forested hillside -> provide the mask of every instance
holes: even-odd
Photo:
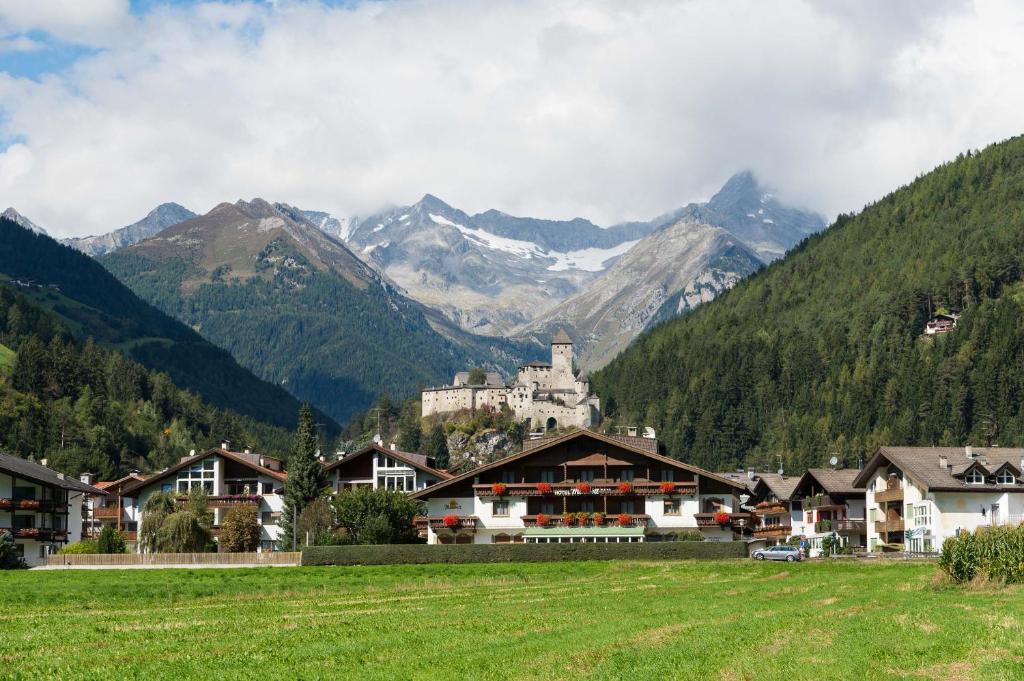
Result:
[[[166,374],[149,371],[116,351],[102,348],[90,341],[79,343],[61,319],[5,284],[0,287],[0,450],[26,457],[47,458],[52,468],[74,475],[88,471],[110,480],[135,468],[149,472],[170,465],[191,449],[204,449],[229,439],[239,448],[248,446],[263,452],[286,455],[290,446],[289,432],[210,406],[187,391],[179,389]]]
[[[1018,137],[979,152],[964,154],[854,215],[843,215],[824,233],[811,237],[782,260],[737,285],[734,289],[682,318],[657,326],[591,380],[615,421],[655,426],[671,452],[715,470],[746,462],[775,467],[780,455],[789,468],[823,464],[834,452],[849,466],[881,444],[951,445],[974,444],[1024,445],[1024,167],[1024,138]],[[964,313],[953,333],[928,338],[921,335],[930,311],[941,307]]]
[[[94,260],[45,236],[37,235],[6,219],[0,219],[0,277],[21,280],[30,284],[22,288],[24,294],[62,319],[71,333],[81,342],[90,337],[99,345],[118,349],[150,369],[167,373],[176,385],[193,391],[212,404],[282,427],[293,428],[299,407],[298,401],[281,388],[262,381],[238,364],[228,353],[205,340],[195,332],[139,298]],[[322,419],[333,433],[338,427],[329,419]]]

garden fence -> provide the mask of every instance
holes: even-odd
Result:
[[[301,560],[301,552],[265,552],[263,553],[154,553],[146,554],[134,553],[112,554],[56,554],[48,556],[46,564],[49,567],[107,566],[199,565],[299,565]]]

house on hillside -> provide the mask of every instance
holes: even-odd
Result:
[[[951,332],[956,329],[959,316],[958,314],[937,314],[926,322],[925,331],[925,335],[934,335]]]
[[[865,498],[864,489],[855,487],[854,482],[860,471],[855,469],[822,469],[810,469],[801,477],[791,495],[792,499],[800,502],[804,515],[804,530],[802,534],[808,541],[808,552],[811,557],[822,554],[822,539],[831,536],[839,540],[840,545],[857,548],[866,547]]]
[[[607,542],[640,542],[660,539],[682,530],[701,531],[708,540],[732,540],[743,525],[753,522],[753,515],[739,510],[740,498],[747,486],[658,453],[658,441],[651,438],[603,434],[584,429],[565,435],[526,441],[523,451],[411,494],[425,503],[427,514],[416,522],[428,543]]]
[[[103,495],[87,495],[83,503],[82,537],[96,538],[105,526],[110,525],[121,531],[127,543],[136,541],[138,526],[137,510],[133,498],[125,495],[124,490],[126,486],[145,480],[149,477],[135,471],[116,480],[94,482],[92,474],[86,472],[80,476],[81,482],[92,485],[107,493]]]
[[[44,564],[47,556],[58,551],[65,544],[81,540],[82,526],[82,504],[86,495],[104,496],[107,492],[41,465],[15,456],[0,453],[0,530],[11,531],[18,552],[29,566]]]
[[[753,533],[754,538],[765,540],[768,546],[786,543],[791,537],[802,537],[806,531],[805,515],[801,499],[794,496],[802,476],[788,476],[776,473],[761,473],[754,484],[748,506],[752,507],[759,520]]]
[[[346,489],[365,487],[376,489],[387,489],[410,492],[421,490],[440,481],[451,479],[451,475],[444,471],[437,470],[433,459],[422,454],[399,451],[393,444],[389,449],[375,443],[327,464],[325,469],[335,495]]]
[[[219,535],[220,525],[227,511],[235,506],[251,506],[255,508],[261,529],[260,551],[274,550],[279,532],[279,519],[284,506],[283,488],[286,477],[281,460],[245,450],[241,452],[230,451],[225,442],[222,447],[183,457],[180,462],[146,479],[125,485],[122,491],[123,496],[132,498],[135,518],[140,526],[144,520],[144,509],[147,498],[158,491],[174,494],[179,503],[185,503],[191,489],[200,488],[206,491],[209,506],[213,513],[213,533],[215,538]]]
[[[881,447],[857,477],[855,484],[865,490],[868,515],[868,543],[872,550],[908,550],[916,552],[938,552],[945,540],[962,532],[995,525],[1019,525],[1024,519],[1024,448],[968,448],[952,447]]]

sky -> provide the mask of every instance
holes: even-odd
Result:
[[[306,1],[0,0],[0,209],[11,205],[58,237],[102,233],[138,220],[159,203],[174,201],[201,213],[221,202],[260,197],[346,217],[413,202],[429,192],[470,213],[490,209],[543,218],[586,217],[601,225],[653,216],[710,195],[735,171],[750,168],[785,201],[828,215],[856,210],[956,155],[1024,132],[1024,3],[1007,1],[861,2],[485,0]]]

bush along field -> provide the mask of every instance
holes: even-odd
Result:
[[[937,578],[935,563],[829,561],[787,564],[728,561],[627,561],[181,570],[23,571],[4,574],[0,594],[0,677],[7,679],[66,678],[182,679],[186,678],[533,679],[957,679],[1019,679],[1024,657],[1024,591],[1018,585],[995,588],[961,587]]]

